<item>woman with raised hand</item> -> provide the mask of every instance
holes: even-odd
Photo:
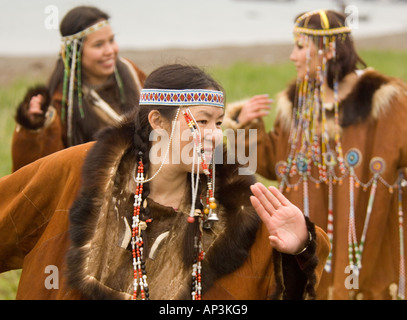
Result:
[[[47,87],[40,86],[29,89],[23,100],[18,107],[16,115],[16,127],[13,135],[12,148],[13,172],[25,165],[53,152],[78,144],[94,140],[96,133],[106,126],[120,122],[125,114],[137,106],[140,91],[145,79],[145,74],[132,62],[119,56],[119,52],[113,31],[109,23],[109,15],[95,7],[79,6],[69,11],[61,21],[60,30],[62,37],[62,44],[61,51]]]

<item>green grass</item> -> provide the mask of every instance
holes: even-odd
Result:
[[[12,134],[15,126],[14,117],[16,108],[23,98],[28,87],[35,85],[42,79],[26,79],[22,78],[9,85],[0,87],[0,110],[1,114],[0,121],[0,178],[11,173],[11,146]],[[10,300],[15,299],[19,278],[20,278],[21,270],[13,270],[0,274],[0,300]]]
[[[14,118],[16,109],[18,105],[23,99],[28,87],[38,84],[42,80],[36,79],[28,79],[22,78],[9,85],[0,87],[0,111],[1,115],[0,120],[0,177],[9,174],[11,171],[11,143],[13,130],[15,126]]]
[[[227,68],[221,68],[219,67],[211,69],[211,73],[215,79],[221,83],[225,90],[227,102],[230,102],[251,97],[251,96],[261,94],[268,94],[270,98],[275,100],[276,94],[283,90],[287,85],[291,81],[295,78],[295,69],[290,61],[276,65],[256,64],[243,62],[239,62]],[[275,108],[273,108],[269,115],[265,119],[266,127],[268,127],[273,121],[275,115],[274,112]]]
[[[367,65],[387,75],[388,75],[400,78],[407,82],[407,51],[385,51],[371,50],[369,51],[361,51],[360,55]]]
[[[271,98],[275,99],[278,92],[284,89],[289,82],[295,78],[295,70],[291,62],[287,62],[273,65],[263,64],[256,64],[244,62],[239,62],[229,67],[214,67],[207,70],[222,84],[227,94],[227,101],[231,102],[240,99],[247,98],[253,95],[267,93]],[[11,158],[10,151],[12,134],[14,127],[14,117],[15,109],[24,96],[25,92],[28,87],[37,83],[39,79],[26,79],[22,78],[6,86],[0,87],[0,177],[9,174],[11,170]],[[407,52],[395,51],[361,51],[360,54],[368,65],[388,75],[398,77],[407,82]],[[4,273],[0,275],[0,300],[15,298],[17,285],[20,274],[19,270]],[[265,119],[267,128],[271,128],[275,114],[272,111],[269,116]]]

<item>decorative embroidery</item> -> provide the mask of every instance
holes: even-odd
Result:
[[[152,89],[142,89],[140,96],[140,105],[158,105],[181,106],[202,105],[206,105],[219,107],[224,108],[224,99],[223,92],[219,91],[209,90],[174,90]]]

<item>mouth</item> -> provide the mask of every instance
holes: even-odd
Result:
[[[109,58],[111,59],[104,60],[100,62],[100,65],[105,68],[110,68],[114,66],[115,64],[115,58]]]

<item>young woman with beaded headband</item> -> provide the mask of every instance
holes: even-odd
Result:
[[[399,80],[384,75],[366,66],[355,50],[350,29],[345,25],[346,17],[340,13],[328,10],[318,10],[299,15],[295,20],[294,29],[295,46],[290,56],[297,69],[297,79],[278,98],[277,115],[272,132],[266,133],[261,117],[249,118],[252,111],[249,103],[241,103],[226,111],[225,126],[233,128],[258,128],[258,173],[269,179],[278,180],[279,187],[288,199],[298,206],[317,224],[326,229],[332,247],[317,294],[319,299],[405,299],[404,253],[405,239],[404,233],[405,227],[403,209],[406,205],[404,169],[407,164],[407,130],[405,124],[407,117],[407,106],[406,85]],[[363,70],[358,69],[359,64]]]
[[[0,191],[4,198],[0,205],[0,232],[2,243],[0,252],[1,272],[13,267],[23,269],[17,298],[62,299],[257,299],[279,298],[294,299],[312,298],[329,249],[328,239],[325,233],[311,222],[275,188],[268,189],[251,176],[238,174],[239,165],[210,160],[205,154],[214,152],[224,112],[224,96],[222,87],[198,67],[175,64],[161,67],[149,74],[140,97],[140,107],[133,112],[121,126],[109,128],[100,133],[97,141],[70,148],[39,160],[0,180]],[[42,272],[47,265],[55,265],[59,271],[59,290],[47,290],[42,278],[34,275]],[[165,146],[158,152],[153,151],[163,140]],[[158,131],[165,132],[156,139],[152,134]],[[20,196],[20,185],[24,190],[24,197]],[[162,157],[160,162],[153,161],[156,156]],[[19,226],[18,230],[11,227],[13,223]],[[28,252],[31,258],[23,259]],[[17,213],[24,209],[24,216]]]
[[[96,132],[102,128],[120,122],[124,113],[131,111],[138,102],[139,92],[143,85],[145,74],[130,61],[118,56],[118,47],[106,13],[94,7],[80,6],[69,11],[61,21],[60,30],[62,37],[61,51],[47,87],[41,86],[29,89],[17,110],[16,117],[17,126],[14,132],[12,145],[13,171],[43,156],[67,147],[94,140]]]

